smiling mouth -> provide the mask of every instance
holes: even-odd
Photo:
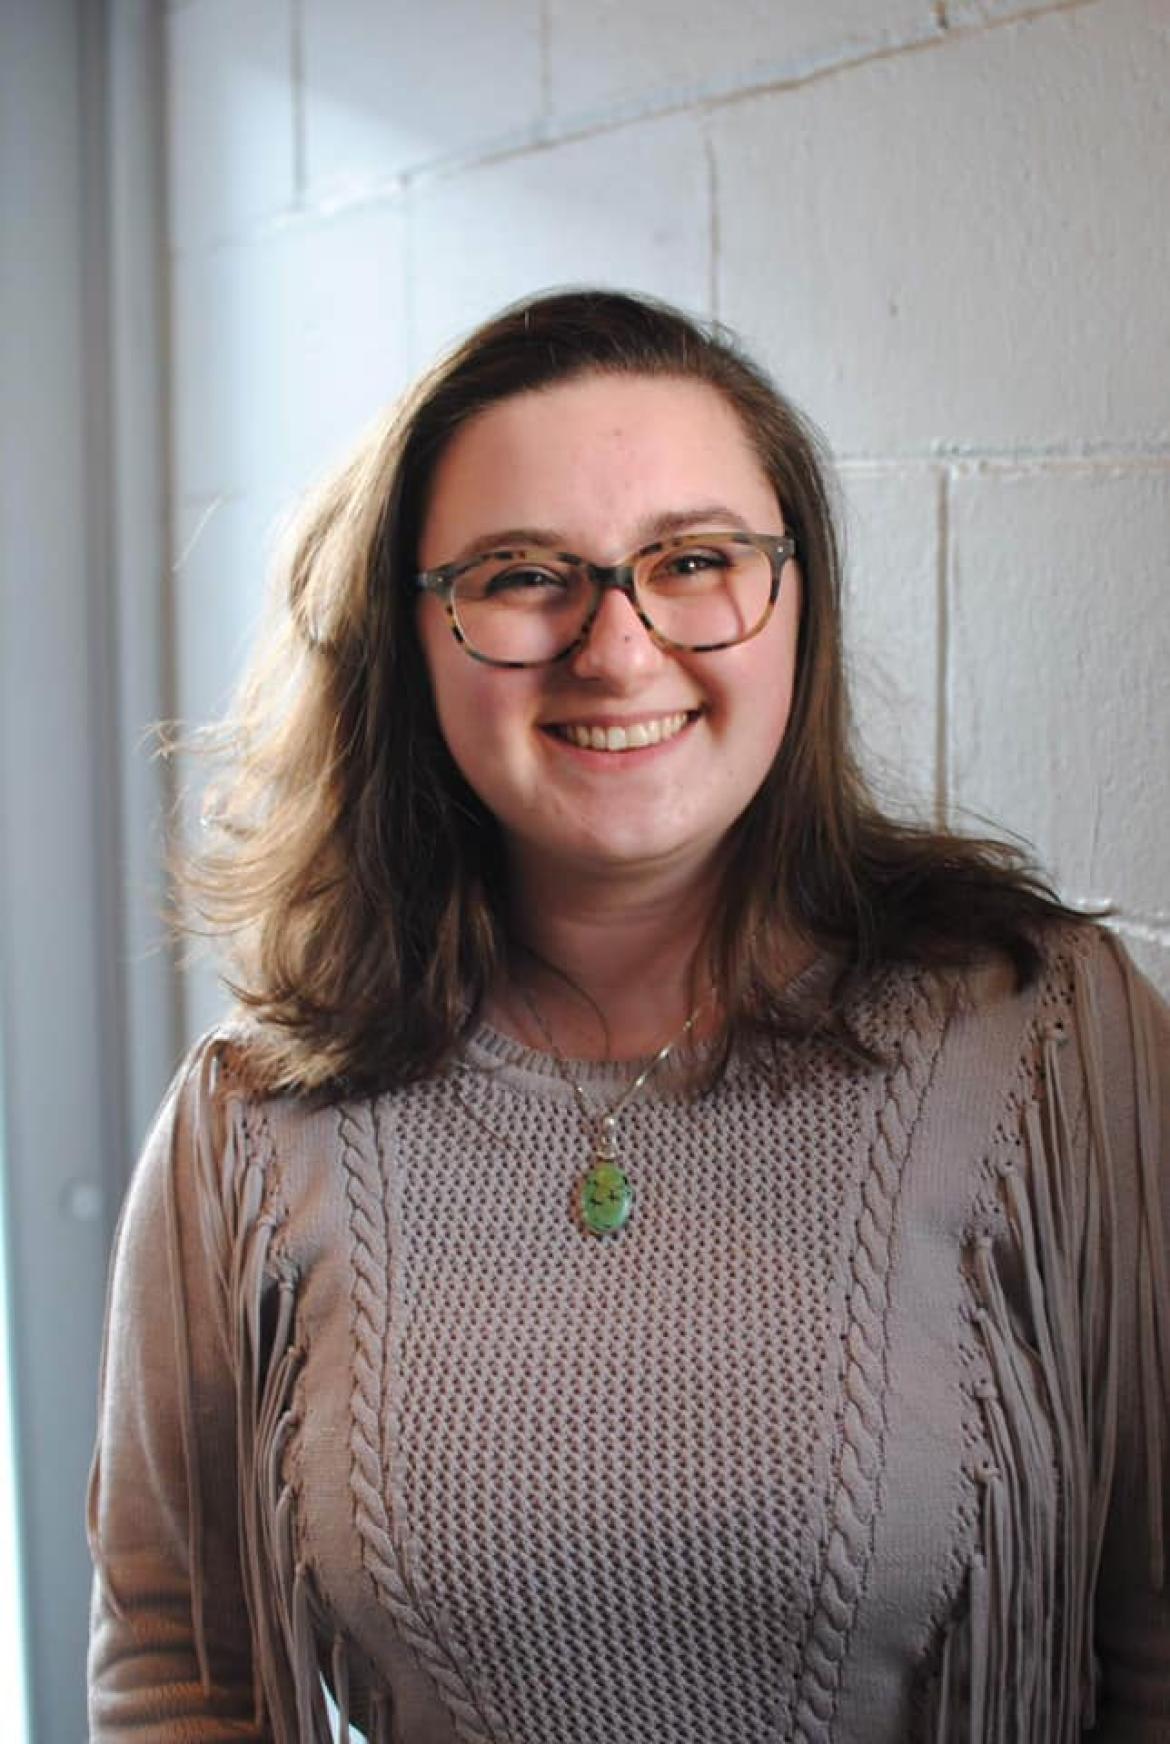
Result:
[[[580,723],[552,724],[547,730],[581,749],[611,752],[620,752],[645,748],[675,738],[697,715],[698,711],[682,711],[634,722],[627,725]]]

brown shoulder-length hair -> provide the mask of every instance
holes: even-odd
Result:
[[[833,1004],[838,1018],[853,992],[893,962],[957,966],[994,947],[1008,952],[1022,981],[1036,973],[1038,930],[1069,914],[1008,846],[912,827],[884,816],[864,784],[851,744],[842,659],[839,547],[819,437],[726,332],[645,297],[586,289],[540,296],[510,308],[478,329],[419,382],[305,510],[283,573],[282,621],[260,649],[230,718],[205,741],[216,764],[200,845],[179,868],[204,925],[228,940],[233,991],[254,1019],[253,1069],[267,1088],[317,1092],[384,1089],[438,1071],[466,1032],[507,955],[507,899],[498,825],[458,773],[439,732],[415,624],[418,538],[436,463],[454,432],[491,404],[590,372],[691,378],[712,385],[738,414],[795,538],[804,596],[789,726],[769,774],[726,844],[722,894],[707,947],[726,1022],[724,1050],[789,1031],[796,1020],[782,997],[795,939],[832,950],[843,965]]]

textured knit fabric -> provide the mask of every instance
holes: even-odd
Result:
[[[853,1015],[883,1063],[866,1067],[825,1041],[779,1047],[772,1070],[737,1063],[714,1092],[694,1100],[663,1070],[620,1117],[618,1141],[637,1199],[626,1229],[598,1239],[575,1224],[571,1194],[590,1157],[582,1113],[553,1061],[482,1029],[448,1073],[406,1091],[322,1109],[247,1095],[245,1040],[213,1037],[181,1071],[137,1172],[117,1243],[90,1520],[98,1566],[91,1657],[93,1742],[259,1739],[305,1744],[358,1728],[380,1744],[777,1744],[777,1740],[1067,1744],[1088,1724],[1102,1740],[1170,1740],[1170,1609],[1163,1581],[1170,1349],[1165,1149],[1170,1123],[1167,1014],[1105,937],[1088,928],[1052,947],[1040,984],[1020,994],[997,964],[963,977],[892,971]],[[573,1068],[599,1110],[618,1095],[631,1066]],[[832,966],[820,964],[797,991],[812,1000]]]

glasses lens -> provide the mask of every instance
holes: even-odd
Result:
[[[592,602],[591,585],[579,569],[552,553],[515,550],[489,553],[461,573],[454,583],[453,602],[456,619],[467,643],[476,652],[490,660],[533,664],[550,660],[566,650],[579,635]]]
[[[642,557],[636,571],[636,590],[646,617],[663,637],[681,646],[696,649],[734,644],[755,634],[767,616],[772,596],[772,564],[767,552],[733,534],[690,535]]]
[[[596,590],[587,568],[555,552],[530,549],[490,551],[460,572],[454,582],[452,598],[457,625],[470,649],[487,659],[507,664],[538,664],[558,658],[578,639],[596,604]],[[635,591],[643,615],[663,639],[684,649],[728,647],[753,635],[767,618],[772,598],[772,565],[769,555],[743,535],[717,532],[691,535],[665,542],[635,559]]]

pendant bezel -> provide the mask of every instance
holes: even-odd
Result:
[[[626,1173],[618,1164],[611,1144],[607,1153],[603,1152],[599,1143],[595,1150],[594,1165],[579,1178],[576,1194],[576,1209],[580,1223],[585,1232],[595,1237],[618,1233],[628,1224],[634,1205],[634,1189]]]

